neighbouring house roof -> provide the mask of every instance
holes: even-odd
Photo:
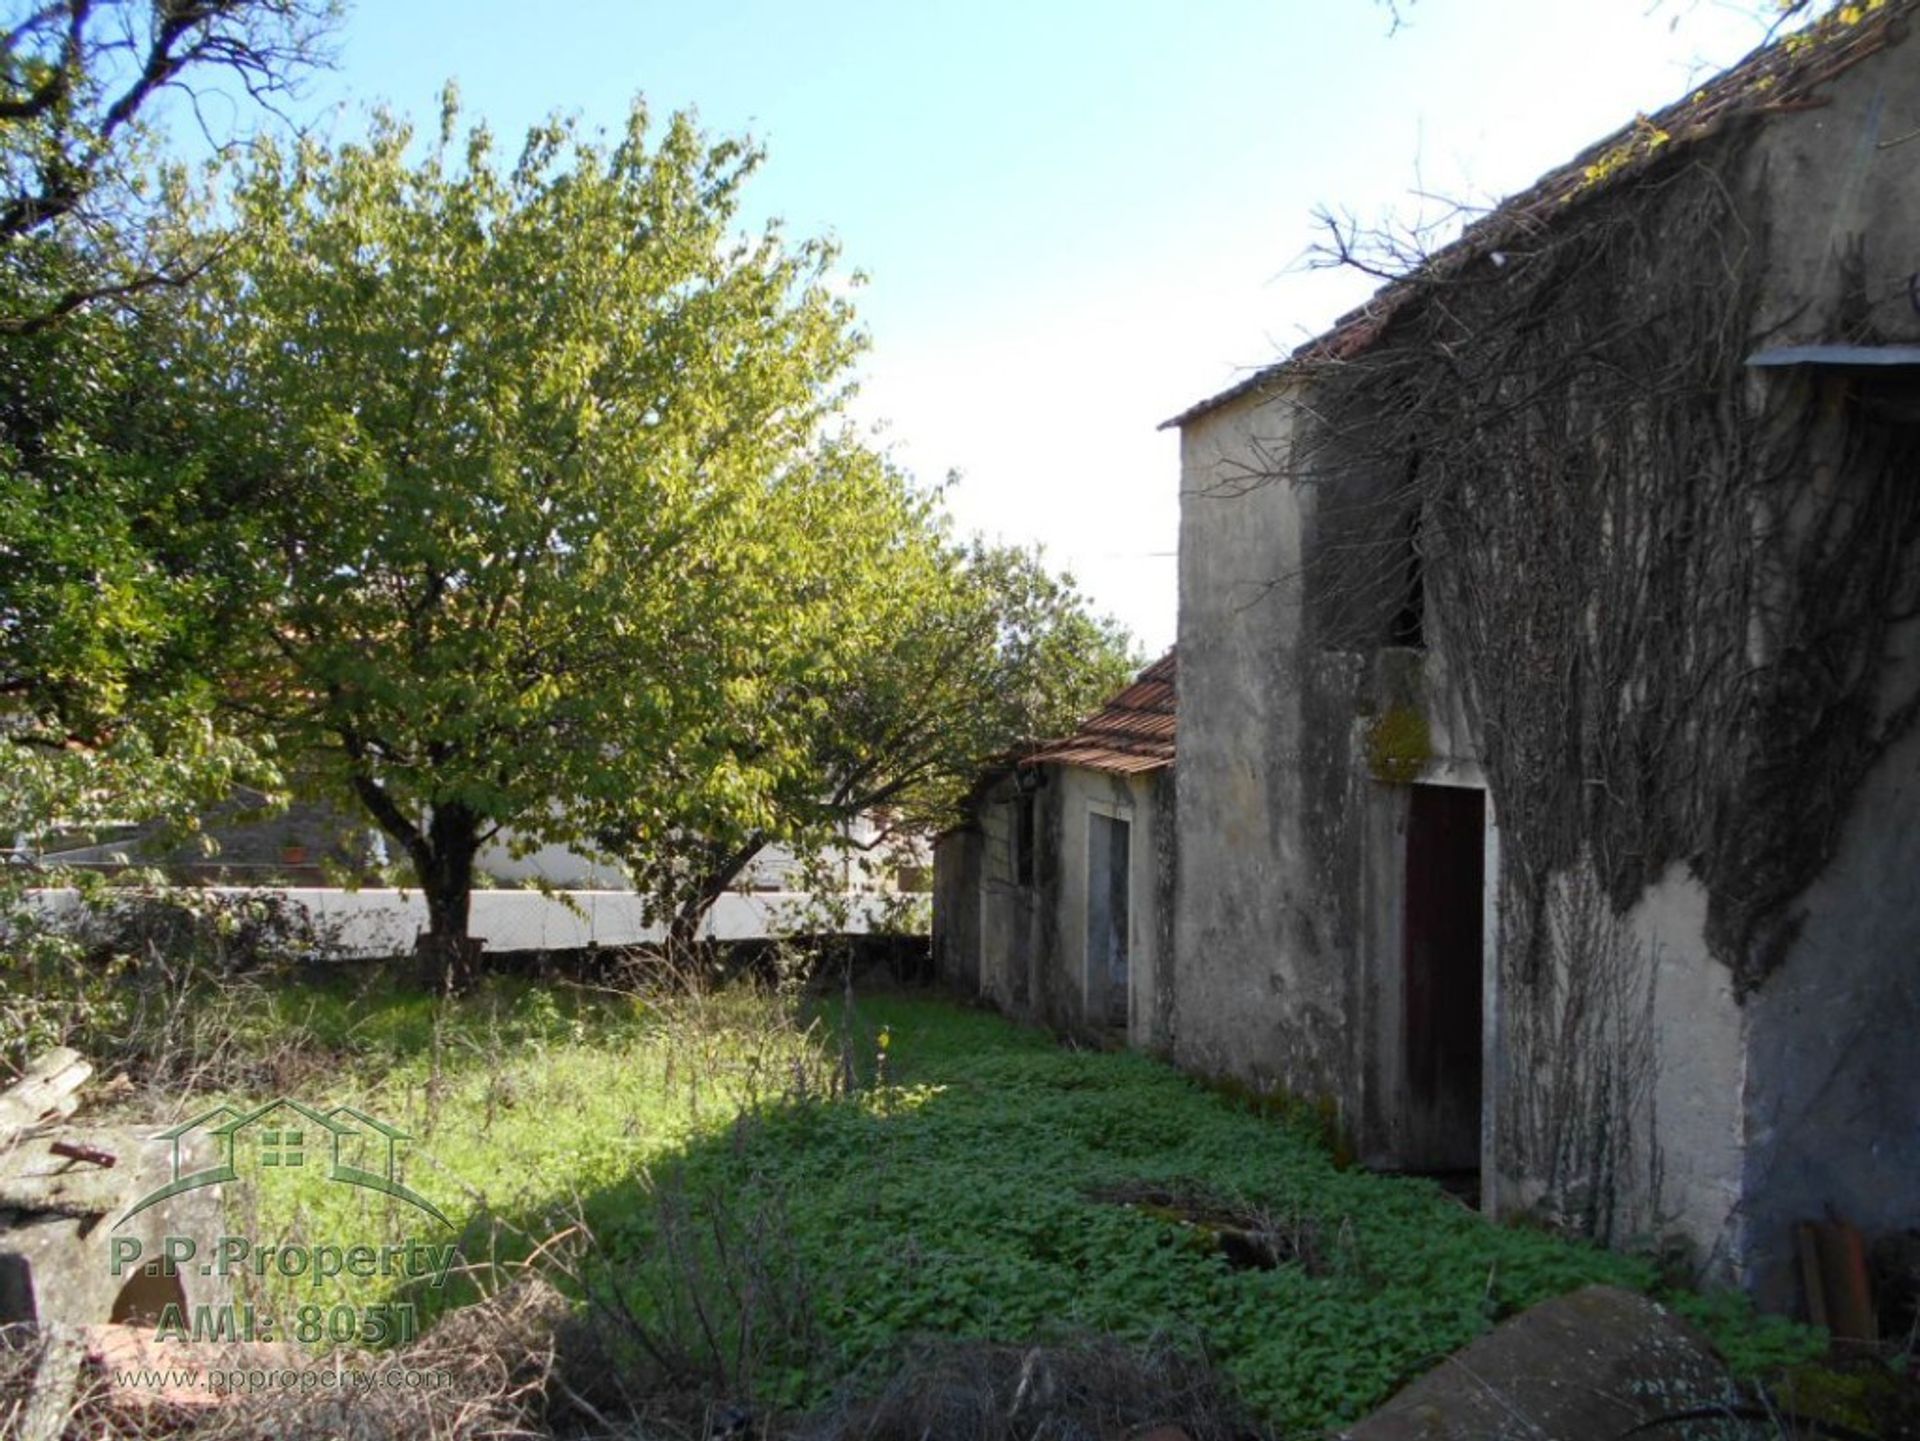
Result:
[[[1540,236],[1579,205],[1664,158],[1719,133],[1739,118],[1765,119],[1822,105],[1818,89],[1870,56],[1904,39],[1920,0],[1862,0],[1835,10],[1810,26],[1757,49],[1743,60],[1651,116],[1641,115],[1498,205],[1408,276],[1384,286],[1363,305],[1341,317],[1330,330],[1300,345],[1283,359],[1202,400],[1162,423],[1159,430],[1178,428],[1248,394],[1257,392],[1303,363],[1347,360],[1361,354],[1379,338],[1399,309],[1432,281],[1444,279],[1469,263]]]
[[[1040,745],[1020,758],[1020,765],[1061,764],[1117,774],[1141,774],[1171,766],[1175,759],[1175,699],[1176,655],[1171,649],[1065,738]]]

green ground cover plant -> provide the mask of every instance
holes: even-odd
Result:
[[[1508,1314],[1591,1281],[1659,1291],[1655,1264],[1484,1220],[1432,1184],[1338,1165],[1313,1117],[1264,1117],[1147,1056],[1082,1051],[947,1001],[904,995],[819,1003],[743,987],[711,995],[610,994],[497,978],[458,1003],[346,982],[277,990],[265,1028],[296,1028],[340,1059],[311,1075],[307,1100],[357,1103],[412,1134],[407,1179],[457,1227],[463,1265],[445,1298],[415,1293],[427,1310],[486,1291],[494,1269],[541,1251],[593,1319],[593,1376],[782,1411],[818,1407],[851,1387],[877,1387],[906,1346],[931,1338],[1064,1342],[1090,1334],[1190,1348],[1219,1366],[1253,1412],[1286,1430],[1322,1428],[1361,1416],[1399,1385]],[[284,1173],[257,1192],[252,1223],[263,1235],[377,1240],[423,1234],[420,1217],[369,1193]],[[1787,1323],[1756,1321],[1741,1302],[1679,1294],[1667,1298],[1705,1324],[1738,1368],[1754,1373],[1810,1354],[1819,1338]],[[327,1291],[325,1300],[381,1300],[391,1285],[370,1280]],[[309,1300],[307,1282],[277,1282]]]

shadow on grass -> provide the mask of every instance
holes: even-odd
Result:
[[[1264,1423],[1307,1432],[1349,1422],[1504,1315],[1595,1281],[1653,1289],[1652,1263],[1485,1221],[1429,1183],[1340,1167],[1315,1122],[1257,1115],[1163,1064],[1136,1054],[1077,1051],[981,1012],[911,994],[885,994],[796,1014],[791,1003],[743,993],[667,1001],[612,998],[504,980],[452,1013],[382,990],[288,997],[312,1029],[385,1069],[380,1113],[412,1130],[431,1169],[409,1177],[459,1220],[464,1270],[445,1293],[403,1292],[427,1313],[514,1276],[533,1253],[577,1303],[557,1343],[558,1393],[585,1416],[646,1413],[704,1433],[735,1415],[860,1415],[875,1428],[933,1420],[901,1402],[903,1369],[962,1378],[939,1414],[953,1420],[975,1399],[1008,1430],[950,1434],[1035,1436],[1037,1394],[1076,1395],[1121,1354],[1186,1396],[1196,1375],[1222,1378],[1236,1400]],[[1216,1387],[1187,1428],[1238,1425]],[[1727,1312],[1713,1329],[1722,1341],[1756,1336],[1750,1315]],[[1126,1425],[1147,1424],[1158,1393],[1131,1391]],[[1098,1434],[1121,1413],[1080,1411],[1074,1423]],[[336,1211],[302,1225],[376,1227]]]
[[[635,1395],[696,1395],[715,1405],[794,1413],[845,1404],[848,1394],[886,1395],[902,1359],[935,1337],[972,1346],[1084,1346],[1094,1336],[1216,1367],[1252,1414],[1288,1430],[1325,1428],[1361,1417],[1403,1382],[1513,1310],[1595,1281],[1651,1288],[1649,1263],[1486,1222],[1428,1183],[1341,1169],[1310,1127],[1253,1116],[1161,1063],[1139,1056],[1066,1050],[996,1018],[936,1001],[884,996],[835,1017],[835,1032],[858,1059],[853,1093],[768,1100],[672,1148],[641,1173],[523,1210],[513,1223],[533,1235],[574,1217],[594,1240],[573,1258],[571,1286],[587,1298],[583,1379]],[[1267,1265],[1236,1265],[1218,1236],[1218,1216],[1266,1244]],[[1139,1202],[1181,1196],[1185,1209]]]

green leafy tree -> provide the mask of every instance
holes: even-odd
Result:
[[[950,823],[985,764],[1024,744],[1062,734],[1127,681],[1138,663],[1124,628],[1095,614],[1070,579],[1048,568],[1038,550],[982,542],[954,543],[942,537],[932,546],[916,587],[896,586],[870,600],[876,618],[849,657],[824,725],[814,738],[816,767],[833,785],[823,801],[835,818],[883,807],[907,828],[924,830]]]
[[[314,59],[334,7],[325,0],[56,0],[0,7],[0,704],[15,742],[39,747],[105,743],[136,697],[174,713],[192,710],[188,671],[175,664],[185,632],[187,582],[161,537],[181,538],[177,498],[192,489],[191,462],[173,434],[152,427],[141,310],[163,308],[206,266],[212,243],[194,223],[182,173],[157,164],[149,112],[170,91],[185,100],[228,81],[263,100],[291,85]]]
[[[175,348],[214,492],[246,496],[247,521],[223,542],[242,564],[248,623],[228,647],[230,703],[324,781],[356,799],[410,860],[431,917],[422,945],[436,976],[458,980],[475,962],[467,925],[474,857],[493,838],[594,846],[611,814],[647,834],[704,834],[740,817],[763,824],[810,754],[811,675],[830,663],[850,578],[895,544],[899,486],[835,423],[861,339],[830,283],[831,246],[737,231],[740,189],[761,157],[739,141],[707,139],[682,115],[651,137],[643,108],[609,145],[558,122],[534,131],[515,163],[503,168],[483,127],[457,141],[458,111],[450,92],[439,137],[415,158],[408,127],[377,116],[364,142],[263,151],[236,188],[230,253],[179,328]]]
[[[836,629],[803,682],[795,726],[806,760],[787,770],[764,808],[709,816],[701,829],[671,817],[664,826],[612,827],[638,881],[672,917],[670,939],[679,948],[692,946],[708,913],[766,846],[778,843],[807,864],[847,845],[859,818],[880,822],[863,844],[874,847],[950,824],[984,764],[1023,743],[1063,733],[1126,681],[1137,664],[1123,629],[1094,615],[1075,587],[1027,549],[953,541],[939,513],[937,497],[917,496],[898,483],[875,485],[866,503],[866,537],[879,542],[840,578]]]
[[[160,376],[147,364],[143,313],[165,309],[204,267],[212,248],[195,226],[181,172],[158,165],[152,110],[169,93],[186,102],[225,84],[267,101],[315,61],[334,8],[324,0],[48,0],[0,4],[0,752],[0,839],[33,853],[35,838],[54,826],[72,832],[99,821],[179,817],[232,780],[244,749],[207,725],[212,686],[190,656],[207,635],[193,623],[202,596],[192,458],[146,400]]]

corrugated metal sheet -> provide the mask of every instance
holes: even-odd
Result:
[[[1920,367],[1920,345],[1862,345],[1828,344],[1792,346],[1758,352],[1748,357],[1745,363],[1748,367],[1765,368],[1809,366],[1849,370],[1873,370]]]
[[[1523,256],[1529,246],[1581,203],[1679,153],[1689,144],[1719,133],[1737,116],[1771,117],[1819,106],[1818,89],[1870,55],[1904,39],[1910,17],[1920,12],[1920,0],[1898,0],[1867,12],[1849,6],[1756,52],[1650,117],[1642,115],[1498,205],[1404,279],[1390,283],[1324,333],[1301,345],[1283,360],[1263,368],[1162,423],[1160,429],[1177,428],[1247,394],[1269,388],[1300,366],[1353,359],[1375,343],[1401,308],[1435,282],[1456,276],[1470,263],[1491,257],[1492,264],[1505,264],[1507,250]]]
[[[1170,650],[1066,738],[1042,745],[1021,759],[1020,765],[1063,764],[1117,774],[1139,774],[1161,769],[1174,763],[1176,726],[1175,703],[1176,657]]]

